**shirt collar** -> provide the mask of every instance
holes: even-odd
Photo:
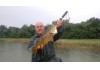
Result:
[[[35,37],[38,38],[42,35],[36,34],[35,33]]]

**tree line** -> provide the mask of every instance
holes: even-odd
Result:
[[[75,23],[69,23],[69,21],[67,20],[63,20],[63,22],[62,22],[64,30],[62,35],[61,38],[64,39],[100,39],[100,19],[98,18],[93,17],[88,20],[80,23],[73,24]],[[4,25],[0,25],[0,38],[30,38],[35,35],[35,26],[33,25],[27,26],[29,25],[24,25],[20,28],[16,27],[10,27],[8,28]],[[49,24],[45,26],[45,29],[47,29],[50,25]]]

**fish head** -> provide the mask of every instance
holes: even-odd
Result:
[[[55,35],[57,32],[57,25],[52,25],[50,32],[51,34]]]

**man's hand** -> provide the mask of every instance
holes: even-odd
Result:
[[[57,28],[61,27],[62,25],[62,20],[60,19],[58,20],[57,21]]]
[[[45,46],[42,45],[37,47],[39,48],[37,49],[41,49]]]

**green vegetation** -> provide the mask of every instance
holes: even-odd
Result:
[[[27,38],[0,38],[0,42],[17,42],[24,43],[28,43],[29,41],[29,39]]]
[[[35,33],[35,26],[33,25],[29,25],[31,26],[24,25],[20,28],[16,27],[11,27],[7,28],[5,25],[1,25],[0,28],[0,38],[28,38],[32,37]]]
[[[94,18],[91,18],[88,20],[84,22],[78,23],[77,24],[69,23],[68,20],[63,20],[64,32],[61,37],[63,39],[100,39],[100,19],[98,18],[92,17]],[[35,32],[35,26],[33,25],[29,25],[31,26],[24,25],[20,28],[16,27],[10,27],[8,28],[4,25],[0,25],[0,38],[32,38],[30,37],[34,36]],[[49,28],[47,27],[51,25],[46,25],[46,28]]]
[[[92,17],[94,18],[90,18],[89,20],[79,23],[75,24],[73,23],[69,23],[69,21],[67,20],[63,20],[63,24],[64,30],[60,40],[59,39],[56,43],[55,41],[55,46],[61,48],[59,47],[63,48],[72,49],[74,48],[77,49],[97,51],[100,51],[100,19],[98,18]],[[15,42],[28,43],[31,37],[34,36],[35,32],[35,26],[33,25],[29,25],[31,26],[24,25],[20,28],[16,27],[10,27],[8,28],[4,25],[0,25],[0,42]],[[46,28],[44,29],[46,29],[51,25],[46,25]],[[53,22],[55,22],[54,20]]]
[[[100,39],[100,19],[96,18],[92,17],[94,18],[91,18],[85,22],[78,23],[76,24],[68,23],[66,21],[63,21],[64,26],[64,30],[65,30],[61,38],[66,39]],[[66,26],[66,22],[67,24]]]
[[[100,51],[100,39],[61,39],[59,40],[55,43],[56,47],[62,48],[73,49],[73,48],[78,49],[87,50]]]

